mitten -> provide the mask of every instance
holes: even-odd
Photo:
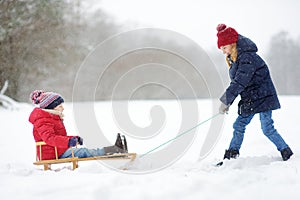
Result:
[[[226,105],[223,103],[222,102],[219,108],[219,113],[221,114],[225,114],[226,113],[227,114],[229,110],[230,105]]]
[[[69,139],[68,145],[69,147],[73,147],[77,145],[78,141],[79,140],[75,137],[73,137]]]

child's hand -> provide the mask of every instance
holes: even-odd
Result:
[[[78,141],[77,137],[73,137],[69,139],[68,145],[69,147],[73,147],[77,145]]]
[[[226,105],[223,103],[222,102],[219,108],[219,113],[222,114],[226,114],[224,113],[228,114],[229,109],[230,105]]]

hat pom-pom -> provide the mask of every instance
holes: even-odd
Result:
[[[227,26],[224,24],[219,24],[216,29],[217,29],[218,32],[223,31],[225,29],[226,29]]]
[[[30,97],[31,101],[35,104],[39,104],[40,102],[39,98],[42,94],[46,93],[42,90],[37,90],[33,91],[30,95]]]

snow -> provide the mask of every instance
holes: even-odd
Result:
[[[0,189],[1,199],[29,199],[33,200],[38,199],[48,200],[59,199],[121,199],[125,200],[142,199],[183,199],[187,200],[194,199],[241,199],[245,200],[262,199],[299,199],[300,177],[300,160],[298,156],[300,149],[300,137],[297,127],[298,113],[294,106],[299,103],[300,96],[280,96],[282,109],[272,112],[276,128],[295,153],[289,161],[281,161],[281,157],[275,146],[261,133],[259,121],[257,115],[247,129],[240,157],[236,160],[225,161],[223,167],[215,167],[213,164],[219,161],[223,156],[224,150],[228,147],[232,132],[232,124],[236,116],[236,104],[231,107],[229,114],[225,116],[222,132],[216,144],[210,154],[203,159],[199,159],[199,154],[209,122],[197,128],[197,136],[189,148],[180,159],[162,169],[151,171],[151,167],[155,166],[159,161],[146,156],[138,159],[133,163],[117,161],[113,164],[118,168],[128,166],[129,170],[123,171],[114,169],[96,161],[87,161],[79,163],[80,167],[74,171],[70,170],[70,164],[53,165],[53,171],[43,171],[41,167],[31,164],[35,159],[35,149],[32,134],[32,127],[27,118],[33,107],[25,103],[21,104],[17,110],[6,110],[0,107],[0,152],[1,156],[0,167]],[[162,130],[151,138],[142,140],[132,136],[128,136],[129,149],[141,154],[155,147],[176,135],[171,133],[160,136],[168,130],[178,131],[179,127],[175,123],[171,129],[169,126],[178,121],[177,115],[180,111],[174,101],[137,101],[130,105],[130,117],[140,126],[145,126],[152,122],[145,115],[154,103],[165,107],[166,121]],[[105,133],[115,133],[107,135],[108,141],[113,142],[115,135],[119,129],[109,111],[111,106],[109,102],[97,102],[94,109],[101,109],[103,115],[96,115],[99,121],[107,119],[105,126],[101,127]],[[70,134],[77,131],[76,123],[72,115],[72,103],[65,103],[65,110],[66,117],[64,122]],[[210,100],[199,100],[198,105],[200,113],[199,123],[212,115],[208,105]],[[138,106],[135,117],[134,104]],[[144,145],[139,145],[140,141]]]

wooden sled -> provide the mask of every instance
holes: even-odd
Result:
[[[39,146],[40,154],[40,158],[36,157],[36,161],[32,163],[35,165],[42,165],[44,166],[44,170],[50,170],[51,168],[51,164],[70,163],[72,164],[72,170],[74,170],[79,167],[78,164],[79,161],[99,160],[122,160],[127,159],[131,161],[134,161],[136,158],[136,153],[124,153],[100,156],[95,157],[79,158],[74,156],[74,151],[72,147],[72,157],[70,158],[62,158],[60,159],[58,158],[57,147],[53,147],[55,148],[55,153],[56,159],[48,160],[42,160],[42,146],[46,144],[46,143],[42,141],[43,142],[36,142],[36,146]]]

